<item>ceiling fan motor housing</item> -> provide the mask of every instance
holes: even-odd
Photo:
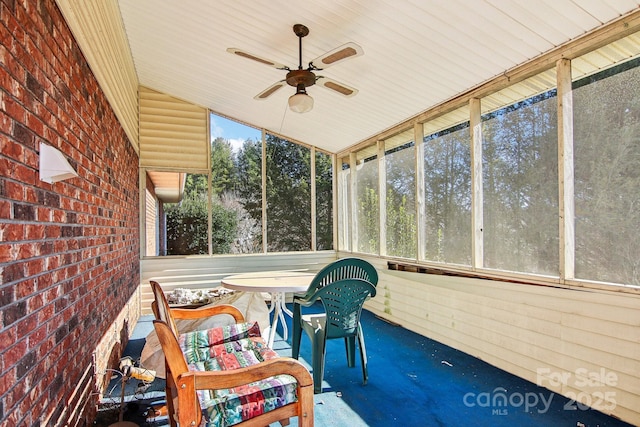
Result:
[[[292,70],[287,73],[286,78],[286,82],[291,86],[296,87],[300,84],[304,84],[304,87],[308,87],[314,85],[316,80],[316,77],[314,73],[308,70]]]

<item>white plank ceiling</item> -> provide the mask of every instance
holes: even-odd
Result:
[[[215,112],[332,152],[343,150],[573,39],[638,8],[640,0],[271,0],[118,0],[140,84],[210,109]],[[291,29],[296,22],[306,25],[311,33],[303,39],[303,64],[347,42],[355,42],[363,48],[364,55],[335,65],[319,73],[360,90],[355,97],[345,98],[317,85],[307,89],[316,102],[311,112],[299,115],[288,110],[286,99],[296,91],[288,85],[265,100],[254,100],[253,96],[285,77],[285,72],[229,53],[226,48],[237,48],[297,69],[299,41]]]

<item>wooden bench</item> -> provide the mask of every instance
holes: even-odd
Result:
[[[313,411],[313,380],[307,368],[295,359],[280,356],[266,345],[260,334],[257,323],[245,322],[242,314],[234,306],[222,305],[198,309],[170,309],[159,283],[151,282],[155,298],[153,309],[156,318],[154,326],[164,354],[167,372],[166,379],[167,404],[171,426],[226,426],[230,425],[249,426],[265,426],[277,421],[282,425],[288,425],[290,417],[298,417],[298,426],[312,427],[314,422]],[[197,318],[225,313],[234,317],[236,324],[207,330],[179,334],[173,318]]]

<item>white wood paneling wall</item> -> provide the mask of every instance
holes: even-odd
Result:
[[[377,296],[364,306],[378,315],[413,331],[476,357],[504,370],[565,396],[591,402],[597,409],[640,426],[640,295],[594,289],[567,289],[558,287],[530,285],[497,281],[387,270],[386,260],[364,257],[377,267],[380,277]],[[584,377],[604,373],[609,375],[609,383],[598,387]],[[568,379],[564,383],[552,380],[552,375],[565,375]],[[603,392],[609,392],[607,402],[601,398]]]

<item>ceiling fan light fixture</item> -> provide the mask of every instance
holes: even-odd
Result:
[[[309,111],[313,108],[314,101],[312,97],[307,94],[303,84],[298,86],[296,93],[289,98],[288,103],[289,107],[293,112],[300,113],[305,113]]]

